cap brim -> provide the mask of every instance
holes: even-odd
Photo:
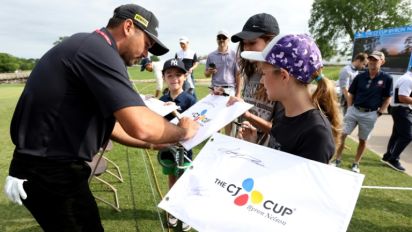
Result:
[[[159,56],[166,54],[169,50],[156,36],[146,30],[144,30],[145,34],[146,32],[148,36],[155,41],[155,43],[149,50],[150,53],[154,55]]]
[[[245,51],[241,52],[241,57],[248,60],[257,61],[266,62],[265,57],[264,57],[262,52],[250,51]]]
[[[255,39],[265,34],[264,32],[255,32],[247,31],[243,31],[236,34],[231,37],[231,41],[235,43],[246,39],[246,40],[250,40]]]
[[[178,66],[171,66],[169,67],[168,67],[164,69],[162,69],[162,73],[163,73],[167,70],[171,68],[176,68],[182,71],[184,72],[182,73],[186,73],[185,74],[189,72],[185,69]]]
[[[374,55],[369,55],[368,58],[371,57],[375,58],[377,60],[382,60],[380,56]]]

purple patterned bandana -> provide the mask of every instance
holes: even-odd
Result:
[[[319,49],[316,44],[311,37],[305,34],[299,34],[297,35],[287,35],[279,39],[277,42],[266,55],[265,60],[269,63],[285,69],[291,73],[295,78],[304,83],[309,83],[313,80],[311,77],[316,70],[323,66],[321,54]]]

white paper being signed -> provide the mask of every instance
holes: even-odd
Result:
[[[244,102],[238,102],[228,107],[226,105],[228,101],[229,97],[213,95],[209,95],[204,98],[191,107],[181,114],[181,116],[189,117],[200,124],[200,128],[195,136],[191,139],[181,142],[187,151],[205,140],[209,137],[215,132],[219,130],[228,124],[241,115],[254,105]],[[178,121],[176,117],[170,122],[177,124]]]
[[[178,107],[178,106],[174,104],[164,104],[166,103],[154,97],[148,96],[147,96],[140,94],[140,95],[147,107],[156,113],[164,117],[173,111],[179,108]]]

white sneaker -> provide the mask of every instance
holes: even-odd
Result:
[[[341,165],[341,160],[335,160],[331,162],[330,165],[336,167],[340,167]]]
[[[168,214],[167,218],[167,222],[169,227],[176,227],[177,225],[178,219],[173,216],[174,215]]]
[[[191,228],[192,227],[184,222],[182,222],[182,231],[186,231],[185,232],[190,230]]]
[[[353,163],[351,169],[352,171],[356,173],[360,173],[360,171],[359,164],[357,163]]]

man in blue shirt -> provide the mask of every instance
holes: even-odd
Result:
[[[353,81],[349,89],[349,96],[347,100],[348,104],[348,109],[344,119],[344,126],[342,136],[342,142],[337,151],[336,160],[331,163],[336,166],[340,166],[342,153],[347,135],[351,134],[355,127],[359,124],[359,142],[355,159],[352,165],[352,171],[359,173],[360,172],[359,163],[366,147],[366,143],[378,117],[381,116],[384,111],[386,111],[391,99],[392,93],[392,77],[379,69],[385,62],[385,57],[383,53],[379,51],[375,51],[370,55],[368,57],[368,70],[357,75]]]

